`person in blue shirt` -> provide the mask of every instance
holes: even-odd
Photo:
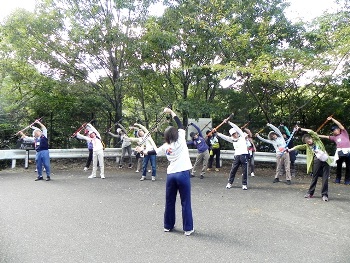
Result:
[[[22,136],[22,137],[24,141],[29,142],[33,142],[35,146],[36,153],[36,157],[35,158],[37,171],[38,175],[35,181],[43,180],[43,176],[42,174],[43,170],[43,166],[44,166],[46,174],[46,181],[50,181],[50,159],[48,147],[47,129],[38,119],[35,123],[39,124],[41,128],[42,129],[35,129],[33,132],[33,137],[29,137],[25,135],[21,130],[19,134]]]
[[[200,179],[203,179],[206,171],[209,158],[209,148],[207,144],[205,139],[204,139],[201,131],[199,127],[193,123],[189,123],[197,130],[197,133],[193,132],[190,133],[190,138],[191,136],[192,140],[187,141],[187,145],[193,145],[197,148],[198,154],[195,162],[192,169],[191,174],[192,177],[195,177],[196,169],[199,164],[202,163],[202,167],[200,177]]]

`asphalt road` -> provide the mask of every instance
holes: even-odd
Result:
[[[314,198],[309,200],[303,198],[311,178],[298,176],[290,186],[283,183],[272,184],[273,174],[260,176],[258,167],[256,171],[257,176],[249,178],[249,188],[247,192],[241,189],[240,176],[235,180],[233,189],[225,189],[227,172],[208,173],[204,179],[192,178],[192,204],[195,229],[195,233],[188,237],[183,235],[180,200],[177,204],[177,222],[175,232],[163,233],[163,219],[165,192],[165,167],[159,167],[157,181],[139,181],[140,175],[129,169],[106,168],[106,180],[98,178],[88,179],[89,172],[83,172],[81,164],[70,167],[59,165],[53,165],[51,181],[34,182],[35,174],[32,168],[27,170],[20,168],[0,171],[0,263],[53,262],[224,262],[329,262],[350,262],[350,186],[330,184],[329,202],[322,202],[319,182]]]

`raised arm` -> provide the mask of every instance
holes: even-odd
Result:
[[[119,126],[126,135],[127,133],[127,132],[125,128],[122,124],[118,123]]]
[[[337,120],[330,116],[330,117],[327,118],[327,120],[332,120],[341,130],[345,130],[345,127]]]
[[[197,131],[199,136],[202,137],[203,137],[202,133],[200,129],[196,124],[192,123],[191,124]]]
[[[235,124],[229,121],[227,123],[236,130],[241,137],[244,137],[244,134],[242,130]]]

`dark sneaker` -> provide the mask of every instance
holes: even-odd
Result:
[[[128,168],[131,169],[132,168],[132,164],[129,164]]]
[[[38,177],[34,180],[36,181],[43,180],[43,177]]]
[[[49,176],[48,178],[47,176],[46,181],[50,181],[51,180]]]
[[[336,184],[340,184],[340,179],[337,179],[333,182]]]
[[[273,183],[277,183],[280,182],[279,178],[275,178],[273,181]]]
[[[200,178],[201,179],[205,178],[204,177],[201,173]]]
[[[291,180],[287,180],[286,183],[287,185],[291,185]]]
[[[120,170],[122,167],[122,165],[119,165]]]
[[[344,184],[346,185],[350,185],[350,181],[345,181]]]
[[[308,198],[312,198],[314,196],[308,193],[303,197]]]
[[[322,195],[322,200],[326,202],[328,202],[328,196],[324,195],[323,197]]]

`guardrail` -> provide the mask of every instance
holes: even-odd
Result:
[[[28,167],[29,160],[35,160],[35,150],[30,150],[17,149],[13,150],[0,150],[0,160],[12,160],[12,168],[16,168],[16,160],[25,160],[25,168],[29,168]],[[51,159],[77,158],[88,158],[88,152],[87,148],[76,148],[74,149],[49,149]],[[267,152],[255,152],[255,162],[276,162],[276,158],[275,153]],[[104,152],[106,158],[119,157],[121,154],[121,148],[106,148]],[[234,156],[234,150],[221,150],[220,155],[222,160],[232,160]],[[297,154],[296,164],[306,164],[306,155],[302,154]],[[190,157],[195,159],[197,155],[197,149],[189,149]]]

